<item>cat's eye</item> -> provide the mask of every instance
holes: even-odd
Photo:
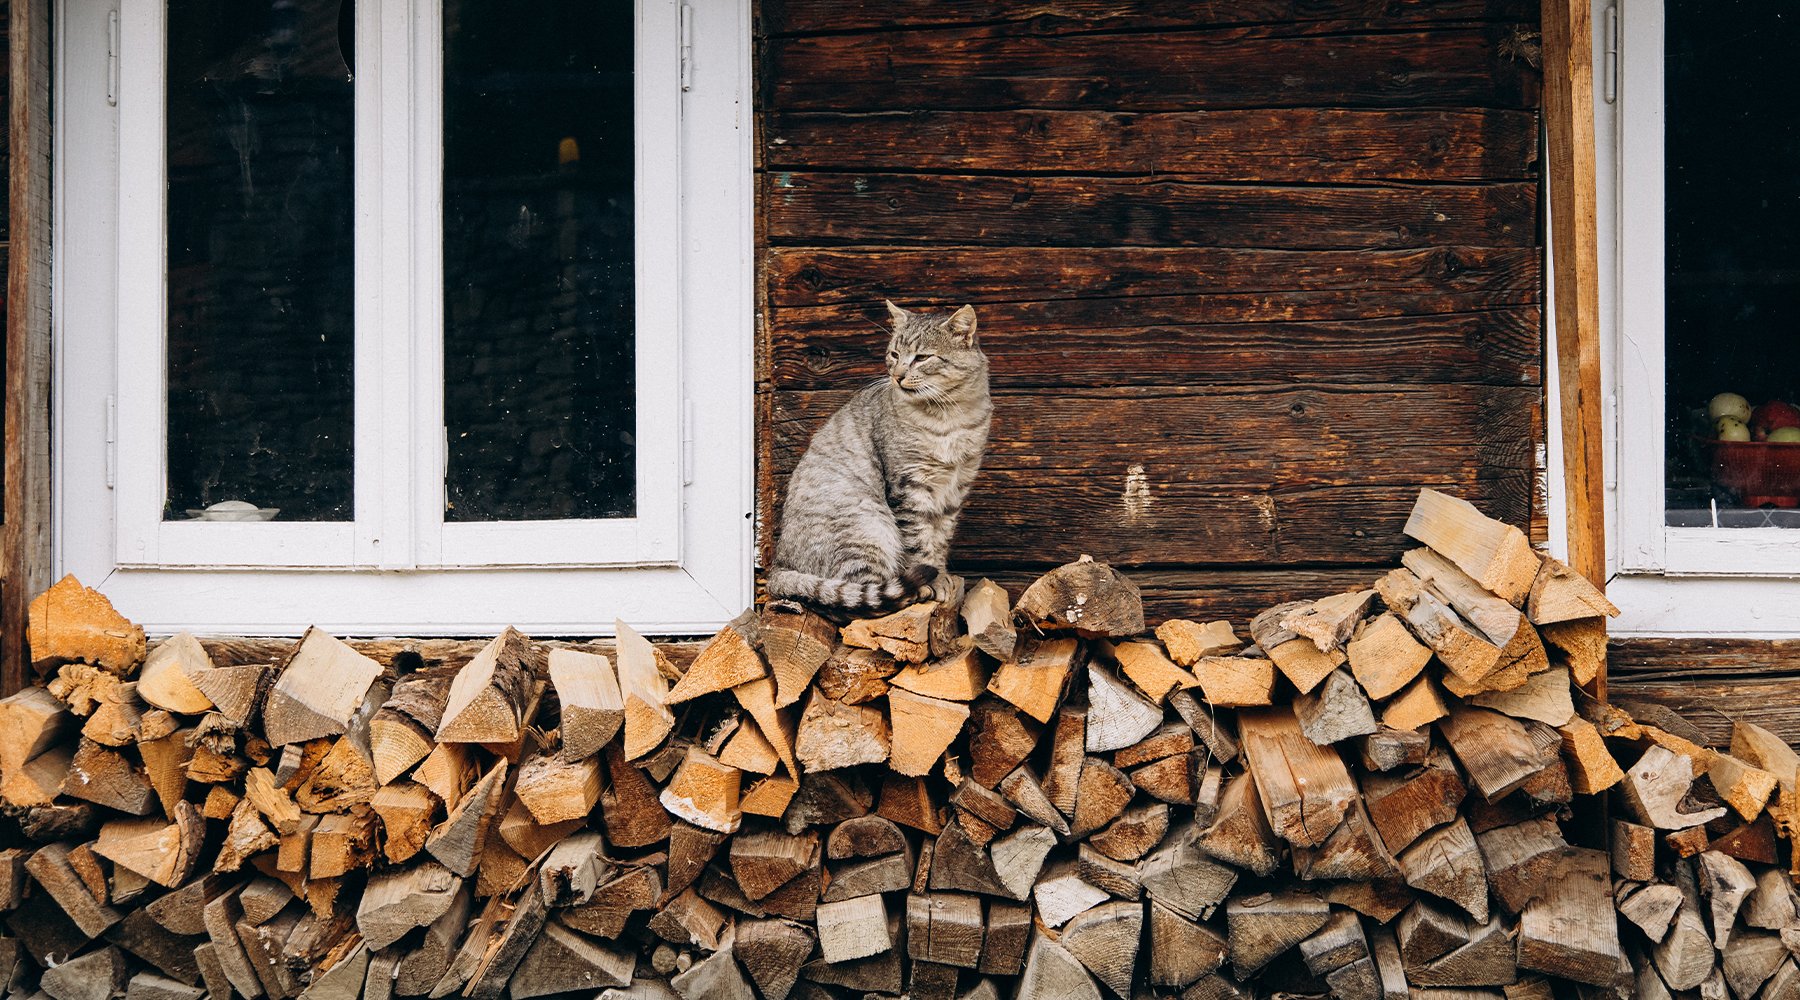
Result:
[[[924,363],[935,360],[937,356],[932,354],[921,354],[915,356],[915,361],[918,363]]]

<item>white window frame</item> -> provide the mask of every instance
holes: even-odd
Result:
[[[612,520],[446,523],[444,519],[441,64],[440,0],[364,0],[357,8],[356,167],[355,521],[238,524],[163,520],[165,281],[162,0],[60,0],[58,7],[56,342],[57,559],[150,628],[281,634],[320,624],[347,631],[458,634],[515,624],[547,634],[602,634],[616,616],[660,633],[707,631],[736,614],[751,598],[752,193],[748,0],[709,2],[696,14],[676,0],[638,0],[636,30],[637,516]],[[689,46],[703,58],[683,66]]]
[[[1664,6],[1662,0],[1593,0],[1597,189],[1603,368],[1608,460],[1609,594],[1622,609],[1613,631],[1620,635],[1800,637],[1800,531],[1777,528],[1670,527],[1665,524],[1665,457]]]

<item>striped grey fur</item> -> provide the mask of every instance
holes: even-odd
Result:
[[[974,309],[965,305],[946,318],[911,313],[888,302],[893,328],[887,355],[887,377],[859,391],[816,432],[789,481],[768,589],[770,596],[850,609],[876,609],[922,595],[946,566],[956,521],[983,457],[991,414],[987,359],[978,344]]]

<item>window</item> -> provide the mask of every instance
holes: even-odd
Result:
[[[151,627],[292,632],[314,623],[350,631],[475,632],[510,623],[545,633],[606,631],[615,616],[665,632],[704,631],[730,618],[750,600],[750,192],[747,3],[448,0],[62,0],[58,108],[58,559]]]
[[[1787,5],[1771,0],[1600,1],[1594,4],[1602,272],[1614,276],[1614,288],[1602,284],[1602,319],[1615,333],[1604,349],[1610,356],[1613,559],[1620,576],[1610,592],[1624,611],[1620,631],[1641,634],[1800,635],[1800,508],[1800,444],[1722,442],[1708,406],[1719,393],[1739,394],[1753,407],[1774,399],[1800,403],[1800,239],[1788,179],[1800,147],[1800,124],[1786,99],[1789,55],[1800,40],[1800,21]]]

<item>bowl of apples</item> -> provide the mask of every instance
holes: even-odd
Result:
[[[1745,507],[1800,507],[1800,407],[1777,399],[1752,408],[1745,396],[1722,392],[1710,401],[1708,411],[1715,435],[1707,442],[1712,452],[1712,476],[1715,483],[1739,494]]]

